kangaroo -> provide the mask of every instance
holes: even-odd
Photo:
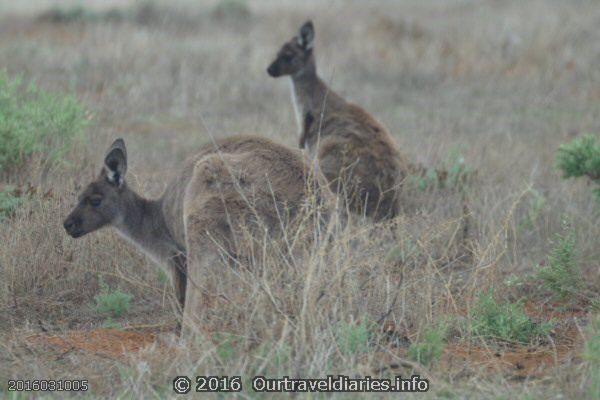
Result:
[[[183,335],[192,328],[187,326],[201,305],[201,295],[197,285],[202,281],[203,268],[215,268],[223,252],[235,258],[242,249],[236,243],[240,229],[252,230],[257,238],[265,238],[265,232],[274,237],[300,216],[308,203],[307,193],[316,194],[317,202],[327,197],[327,183],[322,183],[323,191],[318,184],[325,179],[312,179],[308,161],[297,151],[260,137],[238,136],[219,140],[204,145],[197,154],[187,159],[179,172],[170,182],[162,196],[154,200],[144,199],[126,184],[127,154],[124,140],[118,139],[109,147],[99,176],[84,189],[75,208],[64,221],[64,230],[75,239],[104,227],[111,226],[153,259],[169,268],[178,301],[183,309]]]
[[[315,34],[312,22],[308,21],[300,29],[298,34],[282,46],[275,59],[267,69],[268,74],[274,78],[285,76],[290,76],[292,100],[300,135],[299,146],[306,149],[313,158],[317,158],[322,172],[328,180],[333,191],[342,192],[348,199],[348,208],[352,211],[372,217],[376,220],[392,218],[398,214],[399,208],[397,192],[409,166],[400,153],[393,139],[387,130],[363,109],[346,101],[326,85],[318,76],[313,49]]]

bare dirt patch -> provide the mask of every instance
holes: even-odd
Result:
[[[449,368],[462,367],[467,363],[470,368],[477,369],[487,374],[501,373],[506,376],[517,378],[540,377],[544,375],[547,369],[558,365],[562,360],[573,355],[577,351],[577,346],[560,344],[555,346],[533,347],[521,346],[511,350],[505,351],[459,344],[448,344],[444,350],[440,365]]]
[[[135,353],[150,346],[158,346],[156,334],[151,332],[135,331],[124,331],[111,328],[99,328],[94,330],[84,331],[70,331],[60,335],[45,335],[41,334],[37,335],[29,336],[26,341],[33,345],[45,346],[60,350],[64,352],[75,350],[112,357],[119,357],[129,353]]]

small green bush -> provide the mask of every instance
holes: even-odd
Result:
[[[566,178],[586,176],[592,180],[600,183],[600,138],[592,135],[584,135],[560,146],[557,155],[558,166],[563,174],[563,178]],[[596,197],[600,202],[600,187],[593,190]]]
[[[597,137],[590,135],[585,135],[568,143],[561,145],[558,150],[558,164],[563,173],[564,178],[585,176],[589,176],[593,179],[600,179],[600,141]]]
[[[31,155],[35,153],[44,154],[47,161],[55,160],[66,150],[76,136],[81,133],[87,122],[84,116],[84,112],[74,96],[54,96],[36,88],[33,84],[26,88],[20,79],[9,80],[5,72],[0,71],[0,171],[11,165],[18,165],[22,163]]]
[[[95,296],[96,306],[95,308],[98,313],[106,314],[110,314],[110,316],[118,318],[119,317],[129,310],[130,302],[133,296],[128,293],[124,292],[119,289],[112,290],[104,281],[101,277],[99,279],[100,293]]]
[[[421,174],[417,175],[410,175],[406,177],[406,182],[408,186],[416,188],[423,191],[427,190],[429,188],[435,188],[444,182],[440,182],[438,175],[434,169],[428,169]]]
[[[427,168],[417,167],[415,173],[406,177],[406,184],[410,187],[416,188],[423,191],[430,189],[445,188],[453,189],[458,188],[463,189],[467,187],[474,173],[473,169],[466,164],[464,158],[459,148],[453,148],[449,153],[446,163],[445,162],[446,169],[438,170],[431,168]]]
[[[552,249],[544,266],[538,268],[536,276],[542,283],[544,287],[562,300],[564,300],[577,295],[583,285],[583,281],[581,273],[575,259],[575,251],[576,239],[573,230],[563,221],[563,232],[557,235]]]
[[[465,162],[464,157],[458,148],[454,148],[450,152],[447,163],[448,166],[447,171],[447,176],[444,183],[445,186],[451,188],[459,187],[465,185],[473,174],[472,170]]]
[[[491,338],[504,341],[528,343],[533,339],[547,335],[551,327],[550,323],[537,324],[530,319],[525,313],[521,302],[500,304],[495,300],[491,291],[479,294],[472,312],[471,330],[474,335],[486,338]]]
[[[343,355],[356,355],[364,353],[368,350],[370,333],[369,325],[365,321],[358,323],[348,323],[342,322],[337,325],[336,336],[337,344]]]
[[[422,340],[411,344],[408,350],[408,357],[412,360],[420,363],[424,365],[432,364],[438,361],[442,353],[444,345],[445,326],[439,326],[441,327],[431,328],[425,330]]]
[[[162,284],[164,284],[168,282],[169,280],[169,278],[167,274],[163,269],[160,269],[159,268],[157,277],[159,282]]]
[[[0,222],[5,218],[12,214],[25,200],[25,198],[17,195],[13,187],[9,186],[5,186],[0,192]]]

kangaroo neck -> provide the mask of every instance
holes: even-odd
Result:
[[[327,86],[318,76],[315,69],[311,69],[299,75],[295,75],[290,77],[292,101],[294,107],[299,134],[301,135],[305,132],[307,120],[315,121],[326,115],[329,111],[343,106],[345,102],[341,97]]]
[[[307,71],[302,74],[291,76],[291,81],[293,101],[297,104],[302,116],[305,112],[319,113],[323,110],[327,100],[331,92],[321,79],[317,76],[316,71]]]
[[[156,261],[160,263],[168,263],[176,256],[186,251],[173,239],[163,213],[162,199],[152,200],[145,199],[133,191],[126,187],[123,196],[123,209],[125,210],[120,218],[115,225],[119,233]]]

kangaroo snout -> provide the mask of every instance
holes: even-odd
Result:
[[[277,77],[281,74],[279,74],[279,70],[275,63],[272,63],[267,69],[267,73],[272,77]]]
[[[71,237],[76,238],[80,237],[83,233],[81,227],[82,226],[80,218],[72,216],[68,216],[65,220],[63,224],[63,226],[65,230]]]

